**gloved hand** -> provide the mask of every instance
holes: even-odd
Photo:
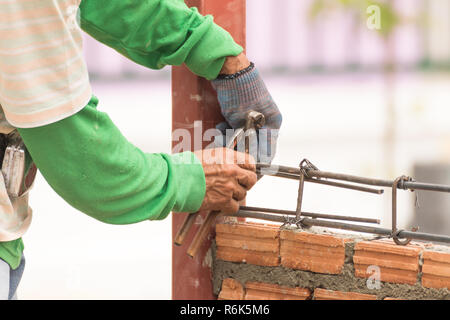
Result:
[[[278,132],[282,123],[282,116],[278,108],[267,89],[257,69],[252,62],[249,67],[233,75],[221,75],[216,79],[212,81],[212,85],[217,92],[218,99],[220,104],[222,113],[226,120],[228,125],[221,123],[217,128],[224,133],[227,128],[238,129],[244,127],[248,111],[255,110],[265,115],[265,125],[258,131],[258,146],[257,158],[259,162],[266,163],[270,163],[275,155]],[[226,139],[218,139],[220,142]]]

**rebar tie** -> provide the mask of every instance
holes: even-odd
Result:
[[[308,175],[308,171],[311,170],[316,170],[318,171],[319,169],[307,159],[303,159],[300,164],[300,168],[301,174],[308,178],[312,178]],[[320,179],[319,177],[318,179]]]

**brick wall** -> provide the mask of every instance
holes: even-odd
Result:
[[[343,234],[336,234],[317,229],[305,231],[286,229],[280,230],[279,226],[243,222],[239,223],[221,223],[216,226],[216,240],[214,248],[213,281],[215,294],[221,299],[244,300],[272,299],[283,300],[303,300],[308,299],[325,300],[426,299],[450,299],[450,248],[427,243],[412,243],[406,246],[398,246],[388,239],[376,240]]]

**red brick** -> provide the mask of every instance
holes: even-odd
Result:
[[[329,235],[316,234],[307,232],[303,232],[287,230],[282,230],[279,237],[283,240],[289,240],[299,242],[324,246],[331,247],[342,247],[345,243],[346,239],[333,236]]]
[[[356,277],[367,278],[373,274],[367,272],[369,266],[378,266],[380,269],[380,280],[386,282],[412,284],[416,283],[419,270],[419,258],[422,248],[415,245],[401,246],[397,245],[390,241],[364,241],[356,244],[353,259]]]
[[[222,224],[216,224],[216,233],[223,233],[241,235],[249,237],[260,238],[266,238],[275,239],[279,237],[279,227],[268,225],[260,225],[252,223],[226,223]]]
[[[289,268],[328,274],[340,274],[345,260],[345,245],[346,239],[339,238],[329,235],[322,235],[295,231],[283,230],[280,235],[281,243],[280,247],[281,265]]]
[[[310,290],[305,288],[296,287],[294,288],[273,284],[254,282],[247,282],[245,285],[246,292],[245,296],[245,300],[305,300],[309,298],[311,294]]]
[[[425,251],[423,254],[424,261],[425,260],[429,260],[437,262],[445,263],[446,264],[450,264],[450,253],[446,252],[429,251]]]
[[[354,292],[345,292],[328,290],[317,288],[316,288],[314,292],[314,300],[376,300],[376,296],[367,294],[363,294]]]
[[[423,254],[423,258],[424,262],[422,268],[422,286],[430,288],[445,288],[450,289],[450,253],[443,252],[425,251]]]
[[[216,255],[217,259],[227,261],[235,262],[252,264],[262,266],[278,266],[280,261],[279,255],[278,253],[264,252],[253,251],[228,247],[218,247]]]
[[[249,225],[253,225],[261,227],[268,227],[273,228],[278,230],[280,229],[280,225],[279,225],[268,223],[261,222],[245,221],[245,224]]]
[[[279,249],[279,243],[273,239],[267,238],[252,238],[248,236],[238,235],[234,234],[220,233],[216,235],[216,245],[242,249],[246,250],[261,251],[278,253]]]
[[[244,300],[245,293],[244,288],[241,284],[241,283],[231,278],[228,278],[223,280],[222,284],[222,288],[218,298],[218,300]]]
[[[221,260],[236,262],[253,264],[263,266],[278,266],[280,261],[279,254],[279,227],[275,226],[262,225],[245,223],[228,224],[216,224],[216,231],[217,258]]]

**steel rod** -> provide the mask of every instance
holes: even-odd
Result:
[[[331,186],[341,188],[364,192],[376,194],[383,194],[385,190],[379,189],[375,189],[361,186],[342,183],[337,182],[333,181],[321,180],[313,178],[309,178],[305,177],[305,181],[307,182]],[[288,173],[276,172],[266,172],[262,173],[259,169],[256,173],[260,174],[279,177],[284,178],[295,180],[299,180],[301,176],[297,175]]]
[[[199,214],[197,211],[196,213],[188,214],[187,215],[175,238],[174,243],[175,245],[180,246],[184,243],[184,241],[188,234],[191,228]]]
[[[187,251],[187,253],[191,258],[195,258],[197,255],[203,243],[211,229],[212,226],[215,220],[220,213],[220,211],[210,211],[212,212],[208,212],[203,223],[200,227],[198,231],[190,245]]]
[[[397,222],[397,194],[398,184],[401,182],[409,181],[412,179],[409,177],[405,176],[401,176],[396,179],[392,187],[392,216],[391,221],[392,225],[391,228],[391,232],[394,242],[399,245],[407,245],[411,240],[409,239],[403,240],[402,241],[398,235]]]
[[[307,170],[309,177],[324,178],[344,181],[368,185],[391,188],[394,182],[393,180],[389,180],[370,178],[363,177],[345,174],[336,173],[317,170]],[[398,189],[422,190],[442,192],[450,193],[450,186],[446,185],[404,181],[398,184]],[[277,172],[290,174],[300,176],[300,169],[291,167],[265,164],[257,164],[257,168],[264,174],[267,172]]]
[[[317,218],[335,220],[340,220],[358,222],[367,223],[380,224],[380,220],[378,219],[355,217],[326,214],[323,214],[307,212],[302,211],[301,215],[312,218]],[[251,212],[270,213],[278,215],[296,216],[296,212],[288,210],[282,210],[266,208],[255,207],[245,206],[241,206],[240,211]]]
[[[365,226],[331,221],[326,221],[317,219],[303,218],[302,223],[307,226],[317,226],[338,229],[353,231],[357,232],[368,233],[387,236],[391,237],[392,230],[378,227]],[[449,243],[450,243],[450,236],[423,233],[406,231],[400,231],[397,237],[415,240],[431,241]],[[234,216],[238,217],[259,219],[264,220],[284,223],[287,220],[283,216],[251,211],[240,211]]]
[[[404,238],[418,240],[428,241],[441,242],[450,243],[450,236],[432,234],[416,232],[402,230],[398,234],[400,238]]]
[[[301,217],[302,213],[303,192],[304,190],[305,176],[302,174],[300,174],[299,179],[298,196],[297,200],[296,217],[298,219]]]

